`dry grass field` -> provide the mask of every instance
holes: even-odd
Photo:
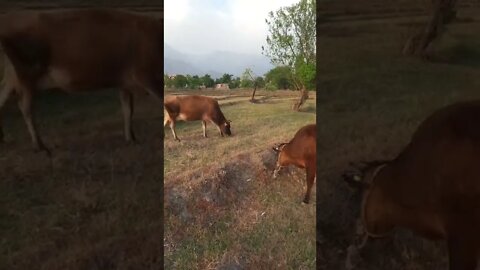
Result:
[[[46,93],[37,99],[39,129],[46,143],[54,152],[51,160],[43,153],[34,153],[31,147],[30,139],[14,100],[9,104],[3,114],[7,143],[0,145],[0,269],[158,269],[162,264],[161,252],[162,242],[161,227],[163,222],[161,212],[162,158],[162,105],[143,97],[139,97],[134,123],[134,129],[139,140],[138,145],[126,145],[123,138],[123,122],[118,95],[114,90],[84,95],[69,95],[57,93]]]
[[[203,138],[200,122],[177,122],[177,133],[182,142],[175,142],[169,128],[165,129],[165,265],[166,269],[315,269],[315,192],[312,192],[312,203],[308,205],[301,204],[305,190],[305,171],[295,168],[288,170],[275,181],[272,177],[276,157],[271,147],[276,143],[289,141],[300,127],[316,121],[315,93],[307,102],[302,112],[293,112],[290,108],[298,94],[290,91],[258,92],[259,103],[253,104],[248,101],[250,90],[208,91],[185,91],[181,94],[197,93],[216,97],[227,119],[232,120],[232,137],[221,138],[215,126],[207,125],[208,138]]]
[[[349,162],[394,158],[401,151],[420,122],[438,108],[457,101],[480,98],[480,6],[478,1],[461,1],[457,20],[447,27],[447,31],[433,46],[433,62],[427,62],[401,56],[402,45],[413,29],[426,17],[416,1],[362,1],[333,1],[321,3],[320,13],[318,58],[321,64],[319,68],[320,80],[318,87],[319,156],[317,205],[319,215],[317,236],[320,240],[319,269],[344,269],[346,251],[354,236],[354,222],[359,213],[359,196],[342,181],[341,174],[349,168]],[[408,231],[398,229],[391,237],[381,240],[372,241],[360,252],[356,269],[374,270],[378,269],[447,269],[447,257],[445,244],[424,240]]]
[[[162,143],[162,126],[163,118],[162,105],[145,96],[139,96],[136,101],[136,109],[133,126],[139,141],[137,145],[126,145],[123,138],[123,120],[117,90],[70,95],[56,92],[41,93],[35,101],[39,131],[47,145],[53,152],[51,160],[43,153],[33,153],[30,138],[14,98],[10,100],[2,112],[7,143],[0,145],[0,269],[43,269],[48,270],[73,269],[163,269],[163,259],[161,253],[163,240],[162,189],[163,160]],[[140,4],[141,1],[73,1],[44,1],[40,4],[62,7],[93,4],[108,7],[123,7],[127,4]],[[10,1],[0,1],[0,11],[26,7],[43,8],[33,1],[14,2]],[[158,10],[157,6],[148,11]]]

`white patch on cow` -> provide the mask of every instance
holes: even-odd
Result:
[[[58,68],[50,68],[49,72],[43,77],[40,79],[37,86],[41,89],[56,88],[61,88],[67,90],[69,85],[71,81],[71,79],[69,75],[65,70]]]
[[[186,115],[182,113],[180,113],[177,117],[178,120],[182,120],[186,121],[187,119],[187,115]]]

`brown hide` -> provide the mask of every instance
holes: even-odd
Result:
[[[411,141],[398,157],[385,165],[372,179],[369,187],[364,195],[362,216],[366,230],[372,235],[383,235],[396,226],[406,227],[430,239],[447,239],[450,258],[450,269],[475,269],[480,249],[480,101],[459,103],[440,109],[424,121],[414,134]],[[367,174],[373,173],[371,168]]]
[[[207,137],[206,132],[206,125],[207,121],[211,122],[217,126],[222,137],[225,134],[229,136],[231,135],[230,126],[230,121],[226,120],[216,99],[204,96],[191,95],[184,95],[180,96],[166,96],[164,102],[165,113],[164,126],[169,124],[175,139],[179,141],[175,131],[175,123],[177,120],[190,121],[202,120],[204,137]]]
[[[125,123],[125,136],[127,141],[134,140],[130,120],[133,113],[133,91],[145,91],[160,100],[163,96],[163,22],[159,19],[128,12],[104,9],[83,9],[81,10],[49,11],[43,12],[27,11],[15,12],[0,16],[0,43],[6,56],[5,63],[6,87],[0,90],[0,109],[12,91],[15,91],[20,99],[19,105],[36,148],[46,149],[36,132],[31,113],[31,101],[34,91],[55,88],[70,92],[90,91],[108,88],[119,88]]]
[[[287,144],[283,144],[278,148],[273,149],[279,152],[276,168],[274,174],[275,178],[282,167],[293,165],[301,168],[305,168],[306,173],[307,189],[303,202],[305,203],[309,203],[311,189],[316,177],[316,124],[312,124],[303,127],[298,130],[291,141]]]

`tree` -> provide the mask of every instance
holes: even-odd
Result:
[[[439,37],[444,30],[445,26],[446,25],[455,19],[456,15],[455,7],[458,0],[432,0],[432,15],[429,21],[422,28],[422,29],[409,38],[404,46],[403,51],[403,55],[413,55],[420,56],[423,58],[427,58],[427,51],[432,42],[438,37]]]
[[[200,79],[198,75],[192,75],[194,76],[187,75],[188,87],[192,89],[197,89],[202,85],[202,81]]]
[[[233,75],[231,74],[229,74],[225,73],[225,75],[224,73],[220,79],[219,78],[219,83],[224,83],[229,84],[233,81],[232,80]]]
[[[186,77],[183,75],[176,75],[174,79],[173,80],[173,86],[180,89],[185,88],[188,84],[188,82],[187,77]]]
[[[186,77],[187,83],[186,87],[191,89],[192,87],[192,76],[188,74],[184,77]]]
[[[266,73],[265,78],[266,83],[273,86],[276,89],[290,89],[294,86],[291,80],[291,68],[287,66],[279,66],[272,69],[268,72]]]
[[[230,89],[234,89],[239,87],[241,83],[241,79],[238,77],[234,78],[234,79],[230,81],[229,86]],[[231,76],[233,76],[232,74]]]
[[[263,54],[269,57],[272,63],[277,66],[281,65],[289,67],[291,70],[290,74],[292,83],[297,90],[301,90],[300,98],[298,102],[299,106],[294,106],[294,110],[298,110],[308,96],[308,93],[306,88],[309,83],[307,76],[302,75],[302,70],[307,69],[315,68],[316,48],[316,32],[315,23],[316,17],[315,0],[302,0],[298,3],[287,7],[283,7],[275,12],[270,12],[266,22],[269,29],[269,34],[266,39],[267,43],[267,47],[262,47]]]
[[[316,72],[316,68],[314,64],[308,63],[302,61],[298,61],[296,65],[296,71],[297,75],[302,82],[304,83],[304,87],[309,90],[315,90],[315,85],[316,87],[315,80]]]
[[[210,88],[214,87],[215,82],[211,77],[209,74],[205,74],[201,79],[202,82],[205,87]]]
[[[243,75],[242,75],[240,87],[245,88],[249,88],[253,87],[254,83],[250,78],[244,78]]]
[[[253,102],[255,101],[255,95],[258,85],[257,77],[250,68],[247,68],[242,75],[242,87],[248,88],[249,87],[253,87],[253,89],[250,101]]]
[[[169,75],[165,74],[164,75],[164,83],[166,88],[172,88],[173,86],[173,81],[170,77]]]
[[[266,83],[265,82],[264,78],[262,76],[258,76],[257,78],[256,76],[255,82],[254,82],[258,88],[264,88]]]

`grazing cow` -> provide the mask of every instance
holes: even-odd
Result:
[[[208,121],[209,121],[216,125],[222,138],[225,134],[231,137],[230,125],[231,121],[227,120],[220,109],[218,101],[210,97],[194,95],[183,95],[181,96],[166,96],[164,102],[165,113],[164,116],[164,126],[169,124],[175,140],[180,141],[175,131],[175,124],[176,120],[193,121],[202,120],[203,132],[203,136],[207,139],[206,126]]]
[[[443,239],[447,241],[450,270],[473,270],[477,268],[480,252],[480,110],[480,101],[470,101],[447,106],[435,112],[421,124],[404,150],[394,160],[370,163],[358,172],[342,175],[350,184],[359,186],[363,192],[361,211],[361,219],[367,235],[374,237],[383,237],[396,226],[406,227],[428,239]]]
[[[29,11],[21,11],[0,15],[0,45],[5,55],[4,86],[0,91],[0,110],[12,92],[16,93],[19,107],[22,113],[35,149],[48,151],[37,132],[32,113],[32,97],[36,92],[47,89],[59,89],[69,92],[81,92],[109,88],[119,88],[124,120],[125,141],[134,141],[135,139],[131,126],[131,119],[133,112],[133,93],[137,91],[149,93],[161,101],[163,97],[163,21],[159,19],[128,12],[105,9],[84,9],[80,10],[48,11],[43,12]],[[0,123],[0,140],[3,140],[3,131]]]
[[[313,184],[316,177],[316,124],[310,124],[299,129],[289,143],[282,143],[279,145],[274,147],[273,150],[278,153],[276,165],[273,176],[276,179],[280,171],[284,166],[294,165],[301,168],[305,168],[306,173],[307,189],[303,202],[307,204],[309,203],[310,195]]]

